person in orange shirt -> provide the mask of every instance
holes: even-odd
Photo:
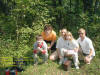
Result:
[[[56,33],[53,29],[51,25],[46,25],[44,28],[44,30],[41,35],[42,35],[43,39],[46,43],[50,43],[49,47],[48,45],[48,50],[50,50],[50,49],[54,51],[56,50]]]

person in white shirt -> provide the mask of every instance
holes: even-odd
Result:
[[[67,42],[63,44],[65,44],[65,47],[61,48],[60,52],[61,50],[60,54],[61,52],[61,56],[59,64],[61,64],[65,61],[61,61],[64,60],[64,57],[68,56],[66,57],[72,56],[74,63],[74,64],[77,70],[78,68],[79,70],[78,62],[79,64],[78,57],[78,52],[79,46],[77,42],[73,37],[71,32],[67,32],[66,37],[66,41],[64,42]]]
[[[86,32],[85,29],[81,28],[80,28],[78,32],[79,33],[79,37],[77,41],[79,43],[80,47],[79,52],[81,52],[84,56],[84,62],[86,62],[86,64],[90,64],[91,61],[95,55],[95,51],[91,40],[86,36]]]
[[[56,47],[56,51],[50,55],[50,60],[56,60],[57,58],[61,58],[60,53],[60,49],[65,47],[66,39],[65,41],[65,36],[67,32],[67,29],[61,29],[60,32],[60,36],[57,41]]]

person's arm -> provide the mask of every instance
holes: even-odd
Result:
[[[89,56],[93,55],[93,48],[94,50],[92,42],[90,39],[88,42],[90,50],[90,52],[88,56],[91,57]]]
[[[75,52],[78,52],[79,51],[79,47],[75,47],[77,48],[74,48]]]
[[[55,41],[52,41],[49,47],[47,48],[49,49],[54,45]]]
[[[35,41],[33,49],[36,50],[37,48],[37,43]]]
[[[60,52],[60,49],[58,48],[56,49],[59,59],[61,57],[60,54],[59,50]]]
[[[91,49],[90,48],[90,52],[88,56],[89,57],[93,54],[93,50]]]
[[[43,44],[44,50],[48,51],[47,50],[47,46],[46,42],[43,43],[44,45]]]
[[[74,51],[77,52],[78,52],[79,48],[79,45],[76,40],[73,40],[73,45],[75,46]]]
[[[53,46],[56,41],[56,33],[54,31],[52,34],[52,40],[50,46],[47,48],[49,49]]]

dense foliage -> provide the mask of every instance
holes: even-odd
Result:
[[[35,35],[39,34],[42,31],[45,24],[51,24],[58,35],[60,29],[62,28],[66,28],[73,33],[74,37],[77,38],[78,38],[78,34],[77,33],[78,29],[82,27],[86,29],[87,33],[88,36],[92,39],[96,50],[97,56],[98,57],[100,57],[100,18],[100,1],[98,0],[0,0],[0,57],[6,57],[4,56],[13,57],[32,57],[32,50],[33,44],[35,40]],[[2,60],[1,58],[0,60]]]

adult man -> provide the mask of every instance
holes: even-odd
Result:
[[[78,34],[79,32],[79,36],[78,40],[77,40],[80,46],[80,48],[79,52],[83,52],[82,53],[84,56],[84,62],[86,62],[86,64],[90,64],[91,61],[95,55],[95,53],[93,45],[91,40],[86,36],[86,32],[85,29],[81,28],[80,27]]]
[[[56,46],[57,50],[53,53],[50,55],[50,60],[56,60],[57,58],[61,58],[60,54],[60,50],[61,48],[65,48],[66,47],[65,42],[66,44],[65,36],[67,32],[67,29],[61,29],[60,32],[60,37],[58,38]],[[62,59],[60,63],[62,63],[63,60]]]

